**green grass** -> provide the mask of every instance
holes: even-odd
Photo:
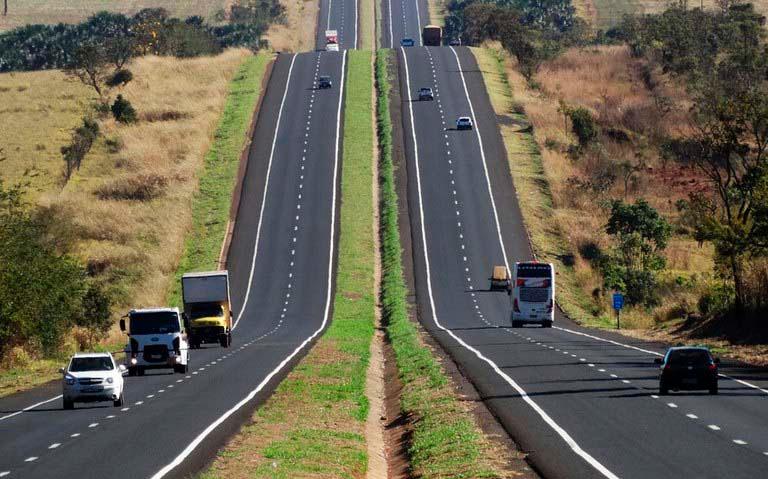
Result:
[[[513,121],[498,124],[506,148],[510,169],[524,221],[534,250],[539,260],[553,262],[558,273],[557,282],[557,303],[569,317],[583,324],[611,328],[614,323],[607,315],[594,316],[591,312],[592,304],[578,283],[574,269],[570,264],[574,255],[554,215],[553,201],[549,180],[543,166],[540,150],[531,128],[520,128],[515,125],[530,125],[522,109],[514,107],[514,96],[504,68],[504,59],[498,51],[486,48],[471,48],[481,70],[495,113],[509,117]]]
[[[280,478],[313,477],[356,478],[365,476],[367,457],[364,430],[369,404],[365,392],[365,382],[374,330],[375,307],[374,282],[373,179],[373,146],[371,51],[349,51],[346,86],[343,160],[341,171],[341,201],[338,262],[333,319],[328,329],[308,354],[278,387],[267,403],[254,414],[252,423],[246,426],[220,454],[210,469],[200,477],[207,479],[233,477]]]
[[[404,280],[398,222],[398,201],[395,186],[392,152],[392,128],[389,109],[389,85],[392,80],[388,75],[389,50],[379,50],[376,63],[378,116],[377,120],[380,151],[380,232],[382,252],[382,273],[381,300],[384,321],[395,355],[402,386],[400,408],[405,415],[415,418],[412,438],[408,450],[414,477],[430,478],[455,477],[496,477],[500,475],[494,468],[487,444],[468,411],[462,408],[437,360],[421,341],[415,324],[410,320],[407,299],[408,292]]]
[[[215,133],[214,141],[204,158],[204,171],[200,174],[199,189],[193,200],[193,227],[185,242],[184,252],[177,269],[176,277],[169,294],[169,304],[180,304],[180,278],[183,273],[190,271],[215,270],[219,268],[218,261],[222,242],[227,227],[232,197],[240,162],[240,155],[246,141],[247,133],[255,107],[260,95],[263,76],[270,59],[269,54],[258,54],[245,60],[231,82],[230,89],[220,122]]]

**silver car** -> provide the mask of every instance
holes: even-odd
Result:
[[[123,374],[128,370],[122,365],[118,366],[110,353],[78,353],[70,359],[68,366],[59,370],[63,375],[63,409],[74,409],[74,402],[87,402],[112,401],[115,407],[121,407],[124,402],[124,383]]]

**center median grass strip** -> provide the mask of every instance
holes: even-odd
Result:
[[[413,419],[413,433],[408,449],[414,477],[429,478],[471,478],[508,476],[494,463],[501,457],[496,456],[468,410],[457,398],[447,377],[432,353],[424,344],[414,323],[410,320],[407,299],[408,292],[404,281],[398,221],[398,212],[392,153],[392,127],[389,109],[389,85],[392,80],[388,73],[389,50],[379,50],[376,63],[378,123],[378,133],[380,148],[380,188],[381,218],[380,231],[382,250],[382,303],[384,321],[395,355],[400,378],[403,384],[400,403],[402,414]]]
[[[193,201],[193,227],[186,240],[184,252],[177,269],[176,280],[171,286],[169,297],[169,304],[181,304],[180,276],[187,271],[218,270],[218,260],[222,242],[228,222],[232,196],[240,163],[240,158],[254,109],[261,93],[262,81],[268,64],[271,58],[269,54],[260,53],[245,60],[231,82],[230,89],[222,116],[215,133],[215,139],[204,159],[205,165],[199,181],[199,190]]]
[[[374,246],[371,219],[373,214],[372,179],[373,132],[371,127],[372,103],[371,52],[349,51],[346,93],[342,177],[342,203],[340,215],[339,249],[333,319],[328,329],[308,354],[278,387],[267,403],[254,414],[250,423],[221,451],[209,470],[202,474],[204,479],[253,477],[292,478],[306,477],[357,478],[365,476],[367,458],[364,431],[369,406],[365,393],[365,379],[370,355],[369,347],[374,331],[375,298],[374,293]]]

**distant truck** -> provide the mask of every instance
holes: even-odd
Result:
[[[326,46],[326,51],[339,51],[338,38],[338,32],[335,30],[325,30]]]
[[[231,346],[232,318],[228,271],[222,271],[189,273],[182,275],[182,294],[184,305],[184,317],[188,332],[189,341],[192,348],[199,348],[202,343],[218,343],[223,347]]]
[[[442,43],[442,29],[440,26],[432,25],[428,25],[423,28],[422,38],[424,46],[440,46]]]
[[[129,335],[129,342],[125,348],[125,364],[131,376],[143,375],[146,369],[172,369],[177,373],[187,373],[189,363],[189,348],[182,322],[182,317],[178,308],[150,308],[131,310],[120,322],[120,329]]]

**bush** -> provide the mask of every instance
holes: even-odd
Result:
[[[708,317],[722,316],[729,311],[734,303],[735,297],[733,288],[729,285],[717,285],[704,293],[700,298],[698,302],[698,308],[701,315]]]
[[[116,71],[106,80],[106,85],[112,88],[122,85],[123,86],[127,85],[133,79],[133,75],[131,71],[123,68]]]
[[[580,146],[584,147],[595,141],[599,135],[600,129],[590,111],[582,107],[575,108],[569,108],[566,112],[572,123],[572,128],[574,133],[577,137]]]
[[[152,174],[143,174],[132,177],[117,179],[110,183],[102,186],[96,189],[95,194],[102,200],[150,201],[163,195],[168,184],[168,180],[163,176]]]
[[[118,95],[114,103],[111,108],[112,113],[116,121],[127,124],[134,123],[137,121],[137,115],[135,110],[129,101],[125,99],[122,95]]]
[[[82,126],[77,128],[73,133],[70,144],[61,148],[61,152],[65,163],[64,180],[68,181],[74,171],[80,168],[83,159],[90,150],[100,131],[98,123],[88,117],[84,117]]]

